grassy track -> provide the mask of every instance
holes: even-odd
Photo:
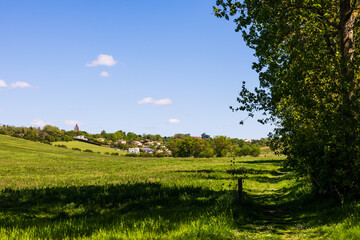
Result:
[[[153,159],[130,158],[79,152],[0,135],[0,239],[329,239],[360,239],[359,203],[353,203],[337,208],[334,203],[325,199],[316,199],[307,193],[309,189],[281,166],[283,158],[269,155],[257,158],[237,158],[234,165],[229,158],[216,159],[181,159],[175,158]],[[244,185],[246,199],[242,207],[236,202],[236,180],[245,171],[247,176]]]
[[[124,151],[117,151],[116,149],[108,147],[97,146],[97,145],[87,143],[78,141],[70,141],[68,142],[62,141],[58,142],[54,142],[51,144],[56,145],[64,145],[68,147],[70,149],[74,148],[78,148],[82,150],[86,150],[87,149],[92,150],[92,151],[97,153],[100,152],[101,154],[105,154],[106,152],[111,154],[112,153],[119,153],[120,155],[124,155],[127,153]]]

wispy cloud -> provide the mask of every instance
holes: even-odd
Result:
[[[26,82],[22,82],[18,81],[14,83],[11,83],[11,88],[27,88],[32,86],[28,83]]]
[[[4,80],[0,80],[0,87],[7,87],[8,86]]]
[[[31,121],[30,125],[33,126],[40,126],[40,127],[51,124],[51,122],[45,121],[38,119],[33,119],[35,120]]]
[[[150,97],[146,97],[146,98],[141,99],[143,100],[138,101],[138,104],[145,104],[162,105],[169,105],[173,103],[174,102],[170,99],[169,98],[161,99],[156,100]]]
[[[154,101],[154,105],[169,105],[173,103],[173,101],[171,99],[167,98],[166,99],[162,99],[156,100]]]
[[[111,75],[107,72],[104,71],[99,74],[101,77],[108,77]]]
[[[146,97],[146,98],[141,99],[143,100],[138,101],[138,104],[144,104],[153,103],[155,100],[154,99],[150,97]]]
[[[175,118],[172,118],[167,121],[172,124],[178,124],[182,122],[180,120]]]
[[[79,126],[83,124],[81,121],[73,120],[65,120],[64,123],[65,125],[70,126],[75,126],[77,123]]]
[[[114,59],[113,56],[104,54],[100,54],[97,59],[93,61],[90,63],[86,64],[86,66],[90,67],[102,65],[105,66],[113,66],[117,63]]]

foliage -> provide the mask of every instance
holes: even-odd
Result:
[[[233,16],[237,31],[241,32],[247,45],[254,50],[258,61],[252,65],[259,74],[260,86],[252,91],[247,89],[244,80],[242,90],[238,98],[240,106],[232,110],[248,111],[250,117],[254,117],[254,111],[262,111],[267,117],[258,120],[263,123],[274,121],[278,127],[271,136],[273,149],[288,156],[287,165],[312,180],[318,191],[334,195],[343,200],[343,194],[359,196],[360,188],[360,137],[359,118],[360,108],[359,59],[355,43],[358,38],[359,25],[357,19],[360,8],[358,1],[340,0],[291,1],[287,0],[272,1],[248,0],[244,1],[226,0],[217,0],[214,10],[216,16],[228,19]]]
[[[231,140],[228,138],[224,136],[217,136],[212,140],[211,144],[217,157],[221,157],[226,156],[229,151],[230,151],[231,147]]]

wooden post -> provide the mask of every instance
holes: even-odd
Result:
[[[238,198],[240,205],[242,204],[243,200],[243,195],[242,190],[243,192],[242,178],[239,178],[238,181]]]

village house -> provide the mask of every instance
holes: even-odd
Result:
[[[142,150],[146,153],[151,153],[152,154],[154,150],[150,148],[142,148]]]
[[[136,153],[136,154],[140,153],[140,149],[138,148],[129,148],[128,151],[130,153]]]
[[[136,146],[142,146],[142,143],[138,141],[133,141],[129,144]]]
[[[87,141],[89,140],[83,136],[85,135],[79,135],[81,136],[76,136],[72,137],[76,140],[80,140]]]
[[[201,139],[201,137],[199,136],[191,136],[191,138],[197,139]]]
[[[126,140],[124,140],[120,139],[115,142],[118,144],[122,143],[120,144],[126,144]]]

